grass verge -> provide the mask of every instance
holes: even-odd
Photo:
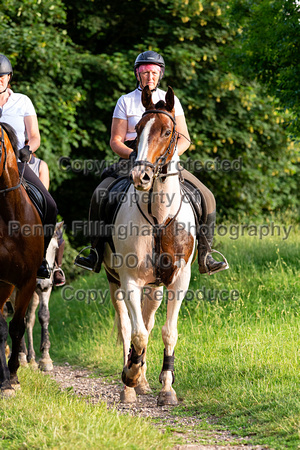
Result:
[[[178,327],[179,334],[175,363],[176,371],[175,390],[183,402],[173,413],[180,415],[199,415],[217,428],[223,427],[240,436],[251,436],[251,443],[265,445],[275,449],[290,448],[299,448],[300,410],[299,377],[300,335],[299,331],[300,273],[300,245],[299,230],[294,227],[287,240],[275,236],[262,239],[258,237],[246,235],[236,240],[229,236],[223,237],[217,248],[226,254],[231,269],[212,277],[200,276],[194,264],[189,297],[185,299],[181,309]],[[54,292],[50,303],[51,317],[51,355],[57,361],[93,368],[102,374],[120,378],[122,367],[122,348],[115,345],[115,336],[112,332],[114,312],[109,300],[108,285],[103,273],[90,275],[84,273],[78,281]],[[163,301],[156,318],[156,324],[151,336],[148,352],[148,377],[150,384],[157,392],[160,388],[158,377],[162,364],[163,346],[161,336],[161,327],[165,319],[166,305]],[[40,332],[37,325],[35,334],[37,346]],[[121,435],[120,444],[124,442]]]
[[[114,410],[108,411],[105,403],[100,403],[96,405],[92,405],[82,399],[77,398],[71,391],[60,392],[57,384],[49,377],[27,368],[19,370],[19,378],[23,389],[18,392],[15,398],[0,400],[0,448],[5,449],[44,449],[48,448],[59,449],[80,449],[84,448],[97,449],[103,448],[122,449],[158,449],[171,448],[175,441],[170,432],[166,430],[165,434],[160,433],[144,419],[133,418],[129,415],[120,415]]]

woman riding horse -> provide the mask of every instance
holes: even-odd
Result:
[[[17,135],[18,141],[18,155],[19,159],[18,166],[20,173],[23,172],[24,179],[37,187],[44,197],[47,205],[44,220],[44,257],[54,231],[56,223],[57,209],[56,204],[54,200],[43,184],[26,163],[29,162],[32,156],[40,146],[40,135],[36,113],[33,105],[30,99],[25,95],[13,92],[10,88],[10,84],[13,74],[12,66],[8,58],[4,55],[0,53],[0,123],[6,123],[13,127]],[[37,274],[38,278],[50,278],[50,273],[45,256]],[[25,132],[28,137],[28,145],[25,145]]]
[[[25,330],[24,316],[36,285],[37,272],[43,258],[43,241],[42,224],[37,210],[30,201],[21,182],[16,159],[17,141],[14,131],[8,124],[0,125],[0,206],[1,210],[0,221],[1,236],[0,255],[0,396],[10,396],[15,394],[14,388],[19,385],[17,374],[19,363],[18,359],[21,340]],[[11,355],[7,366],[5,354],[5,345],[8,334],[8,327],[3,315],[3,308],[13,291],[16,287],[14,315],[9,324],[9,332],[12,342]],[[16,223],[20,225],[17,229],[13,228]],[[26,227],[26,232],[21,230]]]
[[[121,97],[118,101],[113,114],[110,145],[113,151],[122,158],[127,159],[135,158],[136,153],[136,126],[145,111],[141,98],[143,90],[147,85],[152,93],[153,104],[165,99],[165,92],[158,88],[165,71],[165,62],[161,55],[153,51],[146,51],[137,56],[134,66],[134,71],[137,82],[137,88],[132,92]],[[214,196],[210,190],[194,176],[186,170],[181,170],[182,177],[195,186],[200,193],[201,199],[201,208],[195,208],[203,213],[198,218],[198,222],[201,226],[197,233],[198,245],[198,258],[199,270],[201,274],[207,273],[211,275],[228,268],[227,260],[219,262],[212,257],[211,250],[216,219],[216,204]],[[178,137],[176,153],[180,156],[190,147],[190,140],[183,110],[179,100],[175,95],[175,107],[176,129]],[[102,260],[103,244],[100,237],[94,237],[92,241],[92,247],[96,248],[97,252],[91,251],[88,257],[77,256],[75,264],[85,269],[99,271],[99,259]],[[110,182],[115,181],[114,177],[102,181],[94,193],[94,198],[102,190],[109,189]]]
[[[137,126],[137,157],[130,173],[132,181],[116,214],[114,225],[116,229],[134,226],[134,232],[127,234],[125,241],[119,233],[114,233],[112,237],[112,245],[106,245],[103,262],[109,283],[111,299],[119,318],[119,327],[123,343],[123,367],[122,380],[125,386],[121,394],[121,401],[127,403],[136,401],[136,389],[138,394],[148,394],[150,387],[146,378],[146,362],[149,337],[155,321],[155,313],[161,303],[166,287],[167,310],[166,321],[162,328],[162,338],[164,345],[164,353],[162,369],[159,378],[162,388],[158,396],[158,406],[178,404],[176,393],[173,387],[174,379],[175,348],[178,337],[177,324],[181,305],[189,286],[196,239],[195,218],[192,207],[183,190],[177,163],[176,145],[178,136],[174,107],[174,91],[169,87],[164,101],[153,104],[150,88],[146,86],[142,93],[142,101],[146,111]],[[116,254],[120,260],[115,264],[114,258]],[[117,180],[116,185],[123,182],[122,178]]]

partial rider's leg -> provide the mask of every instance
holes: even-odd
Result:
[[[37,274],[37,278],[50,278],[50,272],[48,264],[45,258],[46,252],[49,244],[53,235],[56,223],[57,213],[57,206],[54,200],[44,185],[40,180],[35,174],[32,169],[25,164],[24,179],[27,180],[38,188],[43,195],[46,201],[47,206],[43,225],[44,231],[44,258],[42,264],[38,270]],[[19,171],[22,170],[24,163],[18,163]]]
[[[197,234],[198,246],[198,260],[199,270],[201,274],[207,274],[211,275],[229,268],[227,261],[217,261],[212,256],[212,246],[216,221],[216,204],[214,195],[202,182],[187,170],[183,169],[181,173],[184,179],[188,181],[198,189],[201,195],[201,203],[202,215],[198,219],[199,224],[201,224]]]
[[[105,242],[104,240],[104,236],[95,235],[91,237],[91,249],[90,254],[86,257],[80,256],[81,252],[76,258],[74,264],[78,266],[87,270],[93,271],[98,273],[100,271],[103,258],[104,246]],[[93,224],[93,220],[96,223],[100,223],[101,217],[102,204],[107,198],[109,190],[109,186],[115,181],[115,177],[108,177],[103,180],[98,186],[95,190],[92,197],[90,205],[89,218],[90,223]]]

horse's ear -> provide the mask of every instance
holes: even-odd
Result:
[[[142,90],[142,103],[146,110],[154,109],[154,105],[152,101],[152,94],[150,89],[148,85]]]
[[[165,99],[166,101],[166,107],[167,111],[172,111],[174,107],[175,101],[174,97],[174,93],[173,89],[169,86],[166,95]]]

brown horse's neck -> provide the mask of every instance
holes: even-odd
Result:
[[[1,215],[3,219],[11,220],[14,215],[16,210],[20,204],[21,200],[21,188],[16,189],[5,193],[1,193],[1,191],[12,187],[17,186],[20,180],[19,175],[18,168],[15,155],[9,140],[5,134],[5,138],[6,156],[4,148],[2,150],[2,155],[0,165],[0,186],[1,208]]]

